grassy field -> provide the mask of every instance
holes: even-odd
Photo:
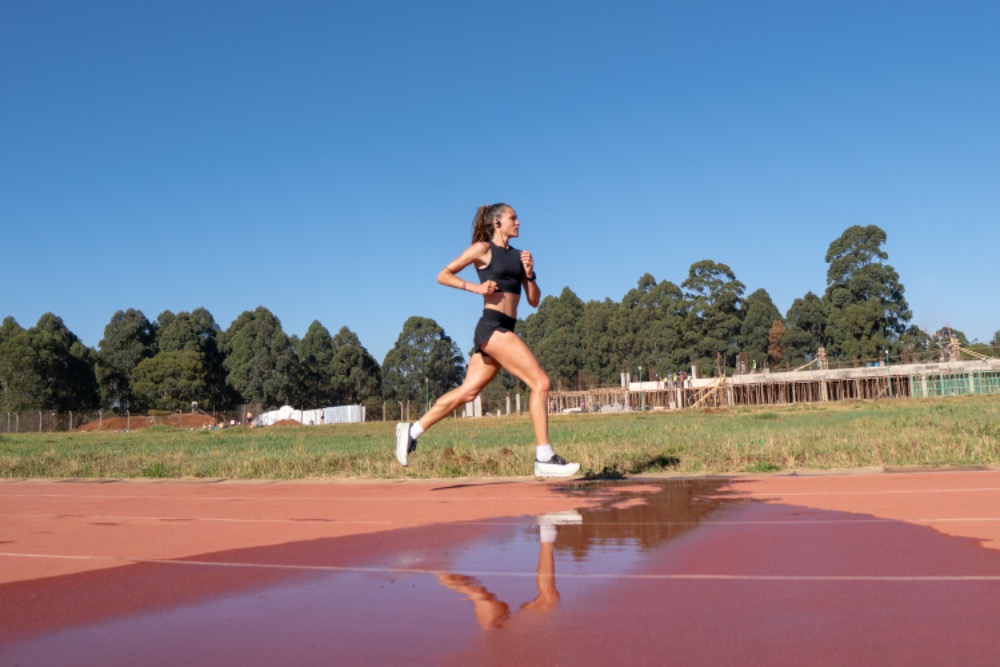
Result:
[[[1000,396],[807,404],[759,409],[553,416],[549,426],[556,451],[581,463],[584,474],[612,476],[667,472],[699,474],[752,473],[818,469],[1000,465]],[[189,431],[160,426],[130,433],[89,432],[0,435],[0,478],[223,478],[236,479],[505,477],[531,475],[534,449],[530,419],[522,416],[445,420],[423,437],[407,471],[393,460],[393,423]]]

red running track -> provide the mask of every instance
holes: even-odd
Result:
[[[478,480],[384,483],[0,482],[0,665],[176,665],[491,664],[1000,665],[1000,471],[958,471],[685,480],[655,479],[554,484],[523,480]]]

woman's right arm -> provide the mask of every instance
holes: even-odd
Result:
[[[480,284],[468,282],[460,278],[457,274],[486,255],[489,251],[488,243],[481,242],[473,244],[460,255],[444,267],[438,275],[437,280],[442,285],[480,294],[490,294],[496,291],[496,283],[491,280]]]

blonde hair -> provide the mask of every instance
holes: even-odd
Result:
[[[500,217],[505,209],[511,207],[504,203],[497,203],[493,204],[480,206],[475,215],[472,228],[472,243],[483,242],[487,242],[491,240],[494,232],[494,221]]]

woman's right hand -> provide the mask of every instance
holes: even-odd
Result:
[[[479,285],[478,293],[485,295],[489,295],[495,293],[497,290],[497,283],[493,280],[488,280]]]

